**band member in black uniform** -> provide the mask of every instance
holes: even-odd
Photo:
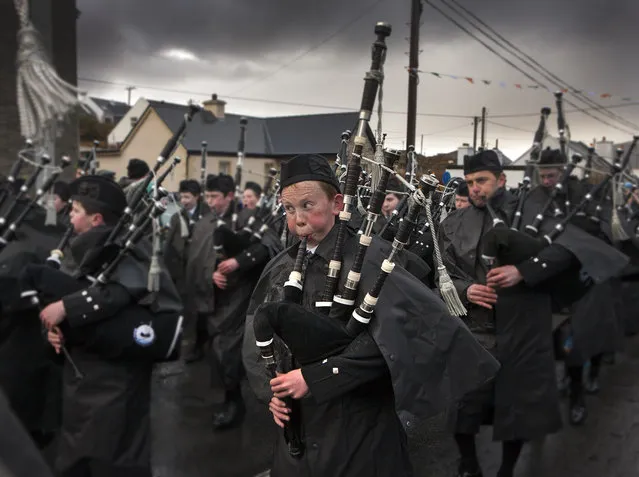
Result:
[[[506,179],[498,156],[492,151],[483,151],[464,160],[464,172],[469,191],[471,206],[457,211],[446,218],[440,226],[440,242],[445,264],[468,311],[464,320],[480,342],[497,357],[502,366],[494,382],[464,397],[449,413],[449,419],[461,456],[458,477],[478,477],[482,475],[475,448],[475,436],[482,425],[493,425],[493,439],[503,442],[503,455],[498,477],[512,477],[523,443],[557,431],[561,426],[558,392],[556,388],[551,330],[552,308],[549,294],[538,288],[544,281],[575,265],[575,257],[560,245],[552,245],[543,250],[537,258],[516,266],[508,265],[489,270],[481,258],[482,238],[494,223],[486,207],[487,199],[500,219],[510,224],[517,200],[504,189]]]
[[[242,209],[238,212],[237,225],[237,229],[240,230],[246,225],[250,218],[254,214],[262,192],[262,188],[259,184],[249,181],[246,182],[244,190],[242,194]]]
[[[195,225],[188,253],[187,268],[187,308],[197,314],[197,320],[205,329],[207,337],[207,353],[211,368],[211,385],[214,403],[213,424],[214,429],[223,429],[239,424],[244,414],[244,406],[240,390],[240,381],[243,375],[241,359],[241,346],[248,300],[261,270],[271,256],[268,248],[258,242],[234,257],[226,257],[223,250],[216,252],[214,245],[214,237],[217,227],[231,227],[235,186],[232,177],[223,174],[218,176],[208,176],[206,184],[205,199],[211,213],[203,216]]]
[[[243,194],[242,200],[243,206],[246,209],[252,210],[255,209],[262,193],[262,188],[259,184],[250,181],[245,183],[245,188]]]
[[[179,192],[181,209],[171,217],[165,242],[164,259],[168,270],[185,304],[185,321],[183,333],[183,349],[185,362],[190,363],[202,358],[202,347],[206,341],[207,337],[204,325],[197,327],[197,313],[188,309],[187,304],[189,303],[187,299],[188,288],[186,267],[189,254],[189,248],[194,227],[200,217],[211,213],[208,207],[201,198],[201,188],[199,182],[195,180],[182,180],[179,185]]]
[[[469,199],[469,192],[467,183],[463,180],[458,186],[455,195],[455,209],[462,209],[471,205]]]
[[[144,181],[144,179],[150,170],[148,164],[144,161],[137,158],[129,159],[127,166],[127,176],[130,181],[123,189],[128,202],[134,196],[137,189]]]
[[[571,319],[563,324],[555,333],[556,347],[562,356],[566,366],[566,374],[569,379],[569,399],[570,421],[573,425],[582,425],[588,416],[584,396],[584,389],[593,394],[599,390],[598,375],[603,354],[619,351],[623,336],[620,322],[615,314],[615,288],[610,281],[606,282],[592,286],[584,296],[570,307],[569,312]],[[547,149],[542,152],[539,163],[540,186],[532,190],[528,198],[529,201],[547,202],[554,189],[562,191],[556,194],[556,199],[547,212],[551,216],[556,213],[567,214],[566,203],[571,208],[579,204],[587,192],[581,182],[574,176],[564,178],[563,166],[566,161],[560,150]],[[599,239],[606,238],[602,224],[608,225],[602,216],[598,221],[591,220],[587,213],[595,210],[587,209],[583,215],[576,217],[570,222]],[[584,364],[590,360],[591,364],[585,383],[583,381]],[[602,241],[602,247],[608,246]]]
[[[61,345],[68,341],[71,358],[85,376],[80,378],[76,375],[70,362],[66,360],[63,378],[63,417],[56,466],[59,475],[66,477],[128,476],[151,477],[150,446],[150,392],[152,361],[115,358],[108,359],[77,337],[83,327],[98,326],[106,320],[117,320],[128,306],[134,306],[148,295],[147,282],[148,263],[141,263],[137,253],[120,262],[113,280],[101,286],[91,287],[69,294],[45,307],[40,313],[40,319],[49,331],[48,340],[59,354]],[[115,182],[99,176],[84,176],[71,183],[70,188],[72,203],[71,220],[77,236],[71,244],[70,249],[79,268],[75,276],[84,283],[99,274],[103,261],[99,254],[113,226],[122,214],[127,204],[123,191]],[[181,313],[181,303],[168,275],[163,272],[162,287],[157,295],[164,305]],[[53,289],[42,293],[57,294],[58,285],[52,284]],[[75,337],[72,342],[64,336]]]
[[[68,183],[62,181],[58,181],[53,184],[54,202],[54,206],[58,215],[59,216],[63,214],[68,207],[68,202],[70,198],[69,187]]]
[[[297,414],[303,451],[295,454],[289,446],[292,442],[280,432],[276,445],[271,472],[272,477],[307,477],[312,476],[361,477],[374,475],[380,477],[404,477],[413,475],[407,448],[407,438],[400,419],[408,426],[413,425],[407,415],[414,415],[416,398],[438,393],[439,384],[430,380],[437,373],[419,372],[418,386],[407,386],[416,363],[428,364],[446,357],[420,356],[428,346],[417,331],[410,332],[411,338],[404,342],[400,323],[426,323],[429,319],[423,315],[437,316],[439,325],[456,326],[457,320],[448,314],[441,300],[409,272],[411,261],[424,263],[412,254],[400,251],[392,256],[398,265],[384,283],[392,290],[380,296],[374,320],[378,324],[381,317],[390,320],[388,328],[374,326],[354,337],[344,350],[310,364],[299,365],[283,346],[279,347],[279,362],[293,362],[292,370],[283,369],[282,374],[268,381],[256,347],[255,319],[262,305],[279,305],[293,274],[301,275],[300,303],[290,310],[295,314],[306,312],[314,314],[299,333],[303,343],[313,341],[315,333],[311,324],[340,319],[317,312],[318,302],[322,302],[329,267],[340,231],[337,219],[343,208],[344,197],[328,161],[320,155],[298,156],[283,164],[280,178],[288,228],[296,237],[304,237],[269,262],[258,282],[247,315],[244,345],[244,360],[251,385],[260,398],[268,402],[275,423],[282,428]],[[361,275],[359,299],[374,285],[381,266],[387,267],[391,244],[374,237],[369,245]],[[457,357],[465,368],[450,372],[457,377],[475,372],[489,355],[473,340],[480,355]],[[343,253],[343,268],[351,268],[359,241],[355,231],[346,228],[347,235]],[[343,287],[347,273],[343,269],[338,281]],[[406,302],[402,297],[424,301],[420,304]],[[293,324],[297,320],[284,314],[283,320]],[[431,330],[426,334],[437,342],[437,333]],[[297,258],[302,256],[299,273],[295,271]],[[390,342],[403,343],[402,351]],[[418,310],[419,316],[410,317],[411,310]],[[285,404],[285,399],[292,399],[291,408]],[[332,345],[319,338],[323,347]],[[300,252],[300,244],[307,244]]]

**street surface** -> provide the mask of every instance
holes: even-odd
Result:
[[[248,411],[243,425],[239,428],[216,433],[212,432],[206,395],[208,376],[206,365],[201,362],[188,366],[178,363],[165,364],[157,370],[154,383],[153,422],[154,443],[153,454],[156,477],[253,477],[268,469],[274,433],[278,431],[264,405],[254,399],[249,389],[245,388]],[[549,437],[543,442],[533,442],[526,446],[518,465],[516,477],[639,477],[639,335],[626,341],[626,354],[618,355],[616,364],[602,367],[601,394],[588,397],[589,419],[583,427],[576,428],[566,425],[560,433]],[[452,438],[443,430],[443,417],[439,416],[420,424],[410,433],[410,449],[416,477],[455,477],[457,455]],[[486,428],[480,436],[478,450],[485,477],[495,477],[501,456],[501,446],[491,442],[490,428]]]

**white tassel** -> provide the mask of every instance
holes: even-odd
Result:
[[[160,282],[161,270],[159,256],[161,252],[161,248],[158,219],[153,219],[153,253],[148,275],[148,281],[147,288],[149,292],[159,292],[160,288]]]
[[[375,191],[381,179],[382,171],[382,167],[380,166],[384,164],[384,156],[383,145],[378,141],[374,155],[375,163],[371,169],[371,193]]]
[[[448,212],[445,206],[442,206],[441,209],[440,219],[440,223],[444,221],[447,217],[448,216]]]
[[[613,210],[612,215],[611,226],[611,230],[613,241],[625,241],[630,238],[627,233],[621,222],[617,208],[615,207]]]
[[[452,280],[448,274],[444,265],[438,267],[439,280],[438,285],[441,295],[450,313],[455,316],[466,316],[467,311],[462,303]],[[434,246],[438,248],[437,244]]]
[[[17,100],[21,131],[24,137],[42,140],[46,134],[46,130],[62,118],[73,108],[80,103],[77,95],[85,95],[74,86],[61,79],[55,71],[42,44],[39,34],[31,22],[29,14],[28,1],[24,0],[15,0],[15,5],[20,21],[20,26],[18,34],[17,71]]]
[[[623,202],[623,181],[621,175],[612,179],[612,197],[613,207],[611,221],[611,232],[613,241],[617,242],[621,241],[625,241],[630,238],[627,233],[621,222],[618,209]]]
[[[439,278],[438,285],[441,295],[450,313],[455,316],[465,316],[467,311],[460,299],[457,291],[443,263],[432,217],[431,207],[432,203],[432,192],[429,193],[425,209],[433,242],[433,246]],[[445,211],[445,208],[442,208],[442,215]]]
[[[179,216],[180,226],[180,233],[182,238],[188,238],[190,234],[188,225],[185,218],[184,217],[183,213],[179,212],[178,211]]]
[[[49,226],[49,225],[53,226],[57,225],[57,212],[55,208],[55,199],[53,194],[50,194],[47,202],[46,211],[45,226]]]

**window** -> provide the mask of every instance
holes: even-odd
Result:
[[[230,161],[220,161],[219,164],[219,173],[221,174],[225,174],[230,175],[231,165]]]

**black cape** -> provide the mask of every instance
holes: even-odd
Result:
[[[426,418],[445,410],[450,403],[467,392],[477,388],[493,378],[498,368],[496,360],[483,349],[460,319],[449,314],[443,301],[406,269],[428,270],[427,266],[414,255],[409,255],[422,264],[413,264],[400,254],[399,263],[387,279],[381,293],[370,329],[371,334],[383,355],[391,375],[397,411],[404,425],[411,426],[413,417]],[[277,301],[272,292],[273,287],[281,287],[293,267],[295,247],[284,251],[267,265],[253,294],[247,317],[244,344],[244,362],[253,388],[261,398],[268,400],[271,396],[264,368],[255,343],[253,328],[253,314],[258,305],[266,301]],[[389,254],[391,246],[386,242],[375,237],[366,256],[356,303],[360,303],[378,275],[381,263]],[[356,245],[356,236],[347,241],[343,270],[350,270]],[[343,286],[346,273],[342,273],[339,287]],[[335,228],[325,240],[330,240]]]

